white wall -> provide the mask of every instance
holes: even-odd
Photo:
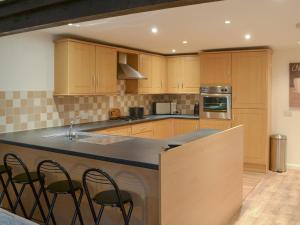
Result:
[[[296,49],[284,50],[275,50],[273,55],[273,59],[272,98],[272,133],[281,133],[287,135],[288,139],[287,156],[288,167],[296,167],[300,168],[300,110],[294,109],[289,109],[289,62],[300,62],[300,48]]]
[[[51,35],[39,32],[32,32],[20,34],[10,36],[0,37],[0,91],[23,90],[53,90],[54,51],[54,47]]]

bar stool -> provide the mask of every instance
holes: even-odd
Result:
[[[66,170],[58,163],[54,161],[50,160],[44,160],[38,164],[37,171],[38,177],[41,178],[43,177],[43,174],[46,174],[45,179],[40,179],[42,190],[48,209],[48,214],[45,223],[45,225],[49,224],[51,218],[54,225],[56,225],[55,217],[54,216],[53,211],[57,197],[61,194],[66,194],[71,195],[74,202],[75,207],[75,211],[72,220],[71,225],[74,225],[78,216],[81,225],[84,225],[82,215],[80,211],[80,206],[83,195],[83,189],[80,181],[72,180],[70,176]],[[47,178],[47,174],[62,175],[63,179],[46,185]],[[50,204],[50,202],[46,192],[53,194],[53,197]],[[79,197],[77,200],[76,194],[79,190]]]
[[[85,191],[95,224],[95,225],[99,225],[104,209],[107,206],[120,208],[123,218],[125,225],[129,225],[130,218],[133,210],[133,202],[130,194],[126,191],[120,190],[116,182],[105,172],[99,169],[92,168],[85,171],[82,178]],[[105,187],[105,186],[110,188],[105,188],[105,191],[100,192],[95,194],[92,199],[88,186],[88,183],[94,183],[99,184]],[[101,207],[97,216],[96,214],[93,202]],[[129,209],[127,214],[124,205],[129,203]]]
[[[4,154],[4,165],[6,170],[10,171],[8,174],[9,180],[12,185],[13,190],[17,198],[12,211],[15,212],[19,204],[20,206],[24,217],[30,220],[32,219],[36,208],[38,207],[44,221],[46,218],[43,209],[39,200],[42,193],[42,188],[37,192],[34,184],[39,181],[37,174],[38,173],[34,171],[30,172],[25,164],[20,157],[12,153]],[[27,215],[26,211],[21,199],[22,195],[24,191],[27,186],[30,187],[34,197],[34,203],[29,215]],[[14,170],[20,170],[23,172],[14,175]],[[19,192],[18,191],[15,184],[22,185]],[[44,179],[42,175],[40,179]]]
[[[8,173],[11,173],[11,169],[9,166],[8,171],[4,165],[0,165],[0,180],[3,190],[1,193],[0,198],[0,204],[2,204],[4,197],[6,197],[10,208],[13,213],[15,213],[13,205],[10,197],[8,191],[8,187],[10,183],[10,182],[9,176],[7,179],[5,183],[3,176],[5,173],[8,177],[9,175]]]

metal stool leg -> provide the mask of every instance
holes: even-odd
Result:
[[[48,215],[46,220],[45,225],[48,225],[50,220],[51,217],[54,222],[52,223],[56,224],[53,213],[54,206],[56,201],[57,195],[58,194],[53,194],[53,196],[51,204],[49,204],[49,209]],[[49,200],[48,197],[46,198]],[[49,203],[49,201],[47,202]]]
[[[3,188],[3,192],[1,193],[0,202],[1,204],[3,200],[5,196],[6,196],[6,197],[8,201],[8,203],[12,212],[14,212],[13,209],[13,205],[7,189],[10,182],[9,178],[8,178],[6,183],[5,183],[3,178],[1,174],[0,176],[0,180]]]
[[[78,201],[74,192],[72,193],[71,193],[75,206],[75,211],[72,221],[71,225],[74,225],[76,221],[77,217],[78,214],[79,220],[81,225],[84,225],[83,220],[80,209],[80,206],[83,195],[83,190],[80,190],[80,195]]]
[[[101,205],[101,207],[98,214],[97,219],[95,223],[97,225],[101,224],[100,223],[101,218],[105,207],[104,205]]]
[[[54,216],[53,213],[53,207],[51,211],[50,210],[51,206],[50,205],[49,198],[48,198],[46,190],[44,188],[43,183],[41,186],[42,191],[46,204],[48,208],[48,213],[45,224],[46,225],[49,223],[49,219],[48,218],[50,214],[51,216],[51,220],[52,218],[53,225],[56,225],[56,221]],[[54,203],[55,201],[57,196],[56,194],[55,198]]]
[[[19,203],[21,208],[21,209],[25,218],[28,218],[26,211],[21,200],[21,197],[25,188],[26,185],[24,183],[22,186],[19,193],[18,192],[16,187],[14,183],[11,181],[12,186],[15,193],[17,197],[16,202],[14,206],[14,210],[13,210],[15,213]]]
[[[46,217],[41,204],[39,198],[40,200],[41,190],[40,188],[39,195],[37,192],[35,188],[33,183],[30,183],[30,186],[32,190],[33,194],[35,198],[35,202],[36,202],[39,209],[42,216],[44,222],[46,221]],[[36,207],[35,207],[32,210],[34,214],[34,211]],[[29,219],[31,219],[30,216]]]

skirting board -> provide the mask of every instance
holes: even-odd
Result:
[[[287,166],[288,169],[293,169],[300,170],[300,164],[292,164],[288,163]]]

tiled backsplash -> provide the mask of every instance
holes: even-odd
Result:
[[[118,85],[119,91],[119,95],[113,96],[65,96],[53,97],[53,93],[49,91],[0,91],[0,133],[50,127],[65,125],[69,124],[72,119],[77,123],[81,123],[99,121],[108,119],[108,113],[110,108],[120,108],[123,115],[128,115],[128,107],[133,106],[140,106],[145,107],[145,114],[151,114],[152,110],[152,102],[160,100],[167,101],[176,101],[178,104],[178,110],[183,114],[189,114],[193,113],[193,105],[198,99],[197,95],[129,95],[125,94],[125,84],[121,80]]]

